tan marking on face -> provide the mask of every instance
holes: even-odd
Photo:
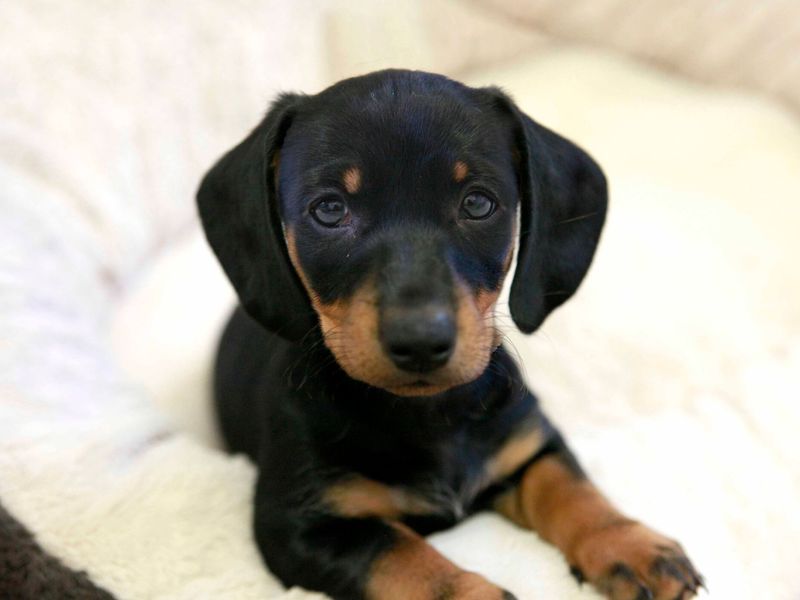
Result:
[[[524,463],[532,458],[544,445],[545,437],[540,427],[533,426],[515,434],[497,451],[487,463],[485,468],[487,475],[492,482],[500,481],[508,477],[518,470]]]
[[[459,160],[455,162],[453,169],[453,177],[455,182],[459,183],[463,181],[467,176],[469,171],[468,166],[462,161]]]
[[[351,167],[344,171],[342,176],[342,180],[346,190],[350,194],[355,194],[361,189],[362,175],[361,170],[357,167]]]
[[[502,600],[503,590],[476,573],[464,571],[442,555],[418,535],[402,524],[391,523],[398,535],[394,546],[375,560],[371,567],[366,588],[366,597],[370,600],[383,600],[407,598],[417,600],[439,600],[445,598],[469,600]]]
[[[287,251],[291,262],[303,285],[311,298],[313,304],[319,301],[318,296],[310,285],[308,278],[301,266],[297,252],[296,243],[293,231],[287,229],[285,233],[285,239],[287,247]]]
[[[325,344],[331,351],[339,364],[350,377],[402,396],[429,396],[441,393],[454,386],[464,384],[480,376],[486,368],[492,352],[500,342],[494,326],[493,310],[499,291],[476,294],[461,282],[456,282],[456,321],[458,334],[453,354],[446,365],[434,372],[422,375],[405,372],[397,368],[385,352],[379,338],[379,319],[377,293],[373,280],[369,278],[348,298],[329,303],[323,303],[313,288],[300,263],[293,232],[287,229],[286,240],[289,257],[310,298],[312,306],[319,318]],[[422,378],[426,385],[417,385]]]
[[[457,333],[456,344],[452,355],[446,367],[456,373],[459,380],[464,383],[474,380],[482,374],[489,362],[491,353],[494,348],[493,344],[494,336],[494,320],[493,315],[487,312],[485,304],[479,305],[475,294],[466,284],[457,280],[455,284],[456,290],[456,323]]]
[[[339,364],[348,375],[355,379],[386,389],[393,385],[411,384],[408,374],[402,374],[391,362],[385,354],[378,338],[378,324],[377,295],[372,280],[368,279],[348,298],[329,303],[323,303],[312,286],[300,263],[293,231],[287,230],[285,236],[290,260],[309,295],[313,309],[318,315],[325,345],[330,349]]]
[[[500,290],[488,290],[480,289],[476,295],[475,300],[476,307],[481,315],[484,316],[494,307],[500,294]]]
[[[404,515],[419,515],[430,514],[434,512],[434,507],[422,498],[401,488],[389,486],[360,476],[355,476],[336,483],[328,488],[324,495],[324,500],[331,505],[336,513],[342,516],[353,518],[373,517],[392,518],[398,518]]]

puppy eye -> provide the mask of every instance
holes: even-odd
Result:
[[[496,204],[492,199],[481,193],[474,192],[467,195],[463,200],[461,204],[461,213],[466,218],[474,220],[482,220],[487,218],[493,214]]]
[[[341,225],[345,220],[349,213],[348,209],[345,203],[342,199],[335,197],[325,197],[313,203],[310,209],[311,216],[320,224],[326,227],[332,228]]]

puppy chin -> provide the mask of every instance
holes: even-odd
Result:
[[[379,368],[373,369],[367,364],[352,365],[337,359],[339,365],[349,377],[373,387],[384,390],[396,396],[414,397],[435,396],[465,382],[434,373],[416,374],[404,372],[381,364]]]
[[[431,373],[417,374],[406,373],[399,371],[393,376],[384,378],[362,377],[357,374],[348,373],[352,377],[370,385],[384,390],[394,395],[404,397],[429,397],[436,396],[454,388],[468,383],[478,378],[485,372],[487,361],[481,365],[474,365],[470,370],[460,369],[454,371],[446,367],[440,370]]]
[[[392,387],[381,387],[393,395],[407,397],[422,397],[439,395],[460,384],[443,385],[445,384],[431,384],[421,381],[416,383]]]

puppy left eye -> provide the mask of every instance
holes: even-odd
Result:
[[[463,199],[461,205],[461,212],[464,217],[473,220],[482,220],[487,218],[492,215],[496,207],[496,203],[491,199],[485,195],[477,192],[472,192]]]
[[[334,197],[326,197],[312,204],[310,208],[310,213],[315,220],[323,226],[331,228],[339,226],[347,219],[349,212],[346,204],[341,199]]]

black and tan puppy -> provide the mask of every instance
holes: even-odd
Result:
[[[589,482],[553,425],[548,422],[502,344],[494,322],[494,307],[519,237],[518,263],[511,287],[510,310],[517,327],[529,333],[576,291],[592,260],[607,210],[606,182],[600,169],[583,150],[528,118],[497,88],[473,89],[437,75],[393,69],[343,81],[314,96],[283,95],[256,129],[207,173],[197,197],[207,238],[242,301],[223,334],[216,370],[215,394],[223,432],[231,450],[246,452],[259,466],[254,522],[255,539],[268,566],[284,583],[322,591],[337,599],[486,600],[515,597],[477,574],[466,572],[436,552],[420,535],[449,526],[478,510],[495,510],[559,547],[579,581],[586,580],[613,600],[678,599],[692,597],[702,581],[677,543],[620,514]]]

